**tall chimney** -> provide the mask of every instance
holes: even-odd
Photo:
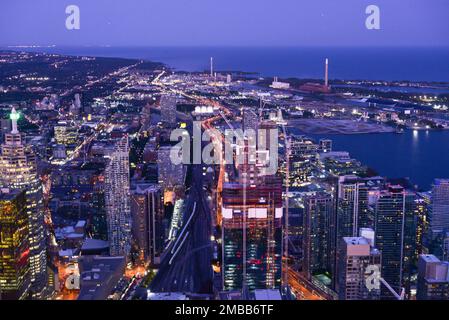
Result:
[[[326,58],[325,61],[325,86],[328,87],[328,63],[329,65],[328,61],[328,58]]]
[[[211,57],[210,60],[210,76],[212,77],[214,76],[213,69],[213,57]]]

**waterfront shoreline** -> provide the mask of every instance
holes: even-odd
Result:
[[[288,121],[288,127],[294,127],[306,134],[337,134],[350,135],[361,134],[384,133],[392,133],[397,132],[395,128],[384,125],[375,123],[349,120],[329,119],[296,119]]]

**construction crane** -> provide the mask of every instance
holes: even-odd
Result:
[[[262,118],[265,106],[268,103],[264,101],[263,101],[262,97],[261,99],[260,97],[259,112],[259,117]]]
[[[399,295],[386,281],[386,280],[381,277],[380,279],[379,279],[382,284],[392,293],[397,300],[404,300],[405,294],[405,288],[401,288],[401,292]]]

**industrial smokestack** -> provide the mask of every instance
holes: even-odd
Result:
[[[326,58],[325,61],[325,85],[327,88],[328,84],[328,67],[329,61],[328,63],[328,58]]]
[[[211,57],[210,60],[210,76],[212,77],[214,76],[213,69],[213,57]]]

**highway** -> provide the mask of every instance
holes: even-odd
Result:
[[[211,235],[212,233],[210,208],[205,196],[202,179],[202,165],[192,165],[192,185],[187,198],[186,202],[182,228],[175,239],[168,247],[165,255],[160,265],[159,270],[152,282],[149,289],[153,292],[176,292],[206,294],[212,293],[212,286],[213,272],[211,263],[212,255],[212,248]]]
[[[288,276],[289,285],[292,291],[295,295],[298,300],[332,300],[335,298],[325,292],[320,288],[315,285],[310,281],[305,278],[302,274],[296,271],[291,268],[288,269],[289,278]]]

